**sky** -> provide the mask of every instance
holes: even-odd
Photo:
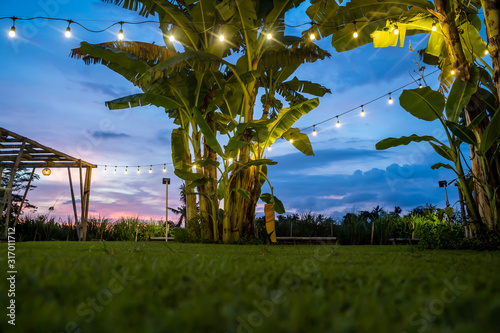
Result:
[[[161,108],[149,107],[109,111],[104,102],[141,91],[124,78],[102,65],[86,65],[80,60],[69,58],[70,51],[82,42],[99,43],[117,40],[118,25],[103,33],[90,33],[73,23],[71,39],[63,36],[68,22],[42,20],[16,21],[16,38],[7,37],[13,20],[0,20],[0,126],[50,147],[99,166],[93,170],[90,203],[90,216],[111,218],[138,217],[148,220],[165,218],[165,187],[162,183],[162,177],[170,177],[168,205],[174,208],[180,206],[179,191],[182,181],[174,175],[171,164],[170,132],[176,127]],[[268,175],[276,195],[284,204],[287,213],[315,213],[334,217],[379,206],[389,211],[399,205],[405,214],[417,206],[429,204],[445,207],[445,190],[438,187],[438,180],[454,180],[454,174],[447,169],[431,170],[430,166],[443,160],[425,143],[409,145],[382,151],[375,150],[375,144],[382,139],[417,134],[443,138],[444,134],[440,124],[416,119],[399,106],[398,100],[401,90],[391,94],[396,103],[388,104],[386,94],[413,81],[417,68],[415,54],[409,51],[409,40],[401,47],[375,49],[370,45],[338,54],[326,38],[316,42],[333,55],[330,59],[302,66],[295,74],[299,79],[313,81],[331,89],[332,93],[320,98],[320,106],[300,119],[295,127],[306,128],[363,104],[366,116],[360,117],[360,109],[339,117],[342,127],[336,128],[337,118],[316,126],[318,135],[310,136],[315,156],[305,156],[284,140],[279,140],[266,155],[279,164],[269,167]],[[137,13],[95,0],[80,1],[58,0],[23,1],[1,0],[0,17],[30,17],[43,16],[76,20],[92,30],[99,30],[119,21],[144,21]],[[29,201],[38,207],[37,213],[65,218],[72,215],[71,197],[66,169],[53,169],[50,177],[41,176],[28,196]],[[125,40],[153,42],[164,46],[158,24],[124,25]],[[288,17],[290,23],[302,23],[308,21],[302,6]],[[411,43],[415,50],[426,47],[426,36],[412,36]],[[459,209],[457,188],[451,185],[448,190],[450,204]],[[432,89],[438,88],[437,74],[425,79]],[[113,173],[113,166],[128,166],[128,174],[120,167]],[[263,213],[263,202],[257,205],[257,213]],[[167,163],[167,173],[162,173],[163,163]],[[382,96],[380,100],[370,104],[365,103]],[[418,88],[415,83],[407,88]],[[170,212],[169,219],[176,219]],[[289,29],[289,33],[300,33]],[[151,164],[153,172],[148,172]],[[137,174],[139,164],[141,173]]]

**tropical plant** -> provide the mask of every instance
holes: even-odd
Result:
[[[423,33],[430,34],[426,48],[419,51],[423,61],[428,65],[437,65],[441,71],[440,78],[440,92],[433,91],[429,88],[405,90],[399,99],[402,107],[417,118],[428,121],[439,120],[442,124],[449,144],[442,143],[434,137],[413,135],[399,138],[389,138],[378,143],[376,149],[383,149],[412,142],[428,142],[438,154],[452,163],[437,163],[432,169],[443,167],[453,170],[456,174],[467,205],[471,226],[476,236],[481,229],[480,224],[485,223],[493,230],[500,228],[500,170],[499,139],[500,113],[498,109],[498,100],[500,69],[500,23],[498,1],[477,1],[437,0],[433,2],[422,0],[405,0],[401,1],[383,0],[352,0],[341,6],[334,0],[313,0],[307,12],[314,23],[307,33],[315,32],[321,37],[332,36],[332,44],[340,53],[373,42],[374,47],[403,46],[407,36]],[[483,28],[478,13],[481,5],[485,11],[487,40],[483,40],[479,32]],[[471,164],[464,158],[462,144],[470,145]],[[491,57],[493,68],[483,59],[488,53]],[[358,38],[353,37],[356,31]]]
[[[236,1],[232,0],[216,1],[207,0],[170,2],[106,0],[137,12],[142,16],[157,15],[165,42],[166,47],[139,42],[114,42],[95,45],[83,42],[79,49],[73,50],[72,56],[83,59],[86,63],[101,63],[120,74],[142,89],[143,93],[128,96],[106,103],[109,108],[124,108],[151,104],[163,108],[179,127],[172,131],[171,144],[175,174],[186,182],[186,221],[200,221],[205,232],[199,236],[217,240],[222,238],[225,242],[252,235],[257,201],[261,199],[273,204],[278,213],[284,212],[284,207],[273,194],[273,189],[267,178],[267,166],[276,163],[265,158],[265,148],[271,146],[280,136],[288,139],[298,149],[308,155],[314,154],[308,137],[292,126],[302,116],[318,106],[318,99],[308,100],[304,95],[322,96],[330,90],[320,85],[290,77],[301,64],[328,57],[329,53],[319,48],[307,38],[285,35],[284,19],[287,12],[300,4],[304,0],[272,1]],[[261,188],[267,180],[272,193],[262,194]],[[259,110],[255,105],[261,95],[262,113],[258,120]],[[223,147],[220,142],[220,135],[228,136],[229,141]],[[224,205],[223,213],[219,215],[219,204],[223,199]],[[200,207],[200,218],[196,217],[196,201]],[[288,107],[283,108],[283,102],[288,103]]]

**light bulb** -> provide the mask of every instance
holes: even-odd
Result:
[[[174,42],[175,40],[174,34],[173,36],[172,34],[169,38],[170,42]]]
[[[338,129],[341,125],[339,120],[337,120],[336,126]]]
[[[419,84],[419,88],[423,88],[422,84],[420,82]]]
[[[365,116],[365,112],[363,108],[362,108],[361,112],[361,116],[365,117],[363,116]]]
[[[149,171],[149,173],[152,173],[152,166],[151,164]]]
[[[436,31],[437,29],[436,24],[434,23],[432,23],[432,28],[431,29],[432,31]]]
[[[104,171],[106,174],[107,170],[107,166],[106,165]]]
[[[450,73],[452,74],[450,75],[455,75],[455,71],[453,70],[452,69]]]
[[[68,39],[69,38],[71,37],[71,28],[68,26],[66,30],[65,35]]]
[[[224,35],[221,34],[219,37],[219,39],[221,42],[224,41],[225,38]]]
[[[229,158],[229,160],[228,160],[230,164],[233,162],[233,158]]]
[[[271,151],[272,149],[270,145],[268,148],[268,151]]]
[[[358,38],[359,34],[358,36],[358,33],[356,28],[353,33],[353,37],[356,38]]]
[[[123,40],[124,38],[124,34],[122,29],[120,29],[118,34],[118,38],[119,40]]]
[[[140,174],[140,169],[138,165],[137,174]]]
[[[395,25],[395,28],[393,32],[396,36],[397,35],[399,34],[399,30],[397,25]]]
[[[310,36],[311,41],[314,41],[316,38],[314,33],[311,33]]]
[[[391,96],[390,95],[389,93],[389,98],[388,102],[389,104],[393,104],[393,100]]]
[[[490,52],[486,49],[484,53],[486,55],[490,54],[488,53]]]
[[[290,138],[289,142],[292,143],[293,143],[293,138]]]
[[[271,33],[269,33],[268,32],[267,37],[268,40],[272,39],[272,37]]]
[[[16,35],[16,30],[14,26],[12,26],[8,34],[10,36],[8,37],[14,38]]]
[[[312,135],[315,136],[317,135],[317,133],[315,129],[315,125],[313,129]]]
[[[164,164],[163,172],[165,173],[167,171],[166,166],[166,164]]]
[[[117,167],[115,165],[114,174],[118,173],[117,172],[117,168],[116,170]]]

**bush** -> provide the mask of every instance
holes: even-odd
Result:
[[[175,236],[175,241],[181,243],[185,243],[192,242],[192,238],[189,234],[189,232],[187,229],[183,228],[175,227],[172,231],[174,238]]]

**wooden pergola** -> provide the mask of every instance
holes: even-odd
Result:
[[[29,189],[36,168],[42,168],[46,172],[50,173],[50,168],[66,168],[68,171],[69,182],[75,220],[77,227],[79,241],[86,241],[86,236],[89,206],[90,190],[92,169],[98,166],[73,157],[43,145],[26,137],[20,135],[0,127],[0,175],[2,175],[4,169],[10,169],[10,176],[8,186],[2,189],[4,194],[1,203],[0,215],[2,214],[7,204],[5,217],[6,221],[5,236],[9,227],[11,203],[12,203],[12,187],[17,170],[23,168],[28,169],[32,169],[31,175],[27,186],[18,212],[13,212],[16,216],[14,227],[17,222]],[[77,168],[79,171],[81,205],[80,214],[80,220],[78,217],[71,173],[71,168]]]

